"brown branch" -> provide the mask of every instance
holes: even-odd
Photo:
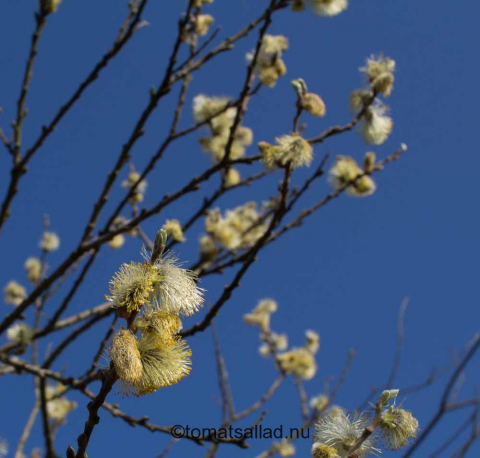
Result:
[[[47,395],[46,390],[46,382],[45,378],[40,378],[38,383],[39,397],[40,404],[42,416],[43,433],[45,441],[45,447],[46,449],[45,454],[46,458],[57,458],[57,454],[55,452],[54,445],[53,434],[48,413],[47,403],[48,403]]]
[[[20,95],[17,104],[17,113],[16,120],[13,125],[13,140],[10,149],[13,159],[13,166],[10,172],[10,182],[0,212],[0,233],[4,225],[10,214],[10,206],[11,202],[18,191],[18,184],[21,177],[26,171],[25,164],[21,156],[21,147],[23,123],[27,113],[25,106],[30,83],[33,73],[33,67],[38,51],[38,46],[41,34],[46,24],[46,16],[41,7],[39,12],[35,14],[36,26],[35,30],[32,36],[29,54],[22,83]]]
[[[70,317],[64,319],[57,322],[53,328],[49,329],[44,328],[34,333],[32,340],[33,341],[57,331],[64,329],[95,315],[100,315],[104,317],[113,313],[114,311],[110,303],[106,303],[84,311]],[[22,345],[11,343],[0,348],[0,352],[9,353],[22,348]]]
[[[255,181],[259,180],[271,172],[266,170],[251,175],[237,184],[229,187],[225,187],[223,182],[221,183],[219,188],[209,197],[204,198],[203,203],[199,209],[182,225],[182,231],[185,233],[199,218],[203,216],[210,207],[221,197],[228,192],[241,187],[249,185]],[[165,249],[169,250],[179,242],[171,240]],[[195,270],[201,266],[199,265],[191,268],[191,270]]]
[[[128,162],[130,153],[137,141],[145,132],[144,128],[151,115],[157,107],[162,97],[166,95],[170,89],[170,79],[181,47],[183,32],[190,20],[190,16],[193,6],[193,0],[190,0],[184,18],[179,23],[177,37],[170,56],[168,65],[161,83],[156,90],[152,91],[148,102],[127,141],[124,145],[114,167],[108,176],[100,195],[95,204],[89,220],[82,237],[82,243],[86,242],[91,236],[101,212],[108,199],[110,191],[117,177],[124,165]]]
[[[9,216],[11,203],[18,191],[18,184],[21,178],[26,172],[26,166],[33,156],[43,144],[48,137],[55,129],[61,120],[80,98],[88,87],[97,79],[100,73],[108,64],[121,50],[134,33],[142,12],[148,0],[143,0],[127,31],[122,33],[122,28],[120,34],[124,34],[121,39],[116,39],[115,43],[112,47],[102,58],[79,87],[68,101],[63,105],[50,123],[42,128],[42,132],[31,148],[27,150],[23,158],[20,157],[19,144],[17,153],[15,159],[16,164],[12,170],[10,182],[0,213],[0,232]],[[36,54],[36,47],[38,43],[38,38],[32,40],[33,58]],[[43,15],[37,15],[37,18],[44,19]],[[27,63],[27,72],[31,71]]]
[[[366,112],[368,108],[372,105],[376,98],[378,94],[376,93],[372,93],[370,100],[364,105],[360,111],[348,124],[344,125],[339,125],[331,127],[327,129],[322,133],[316,137],[315,137],[307,141],[312,145],[321,143],[330,137],[352,130],[360,121]]]
[[[275,228],[280,224],[286,212],[286,201],[289,191],[289,186],[292,169],[288,164],[285,169],[285,175],[279,189],[280,204],[272,219],[268,228],[264,234],[254,245],[248,252],[242,265],[236,274],[233,280],[229,285],[225,287],[221,296],[208,312],[202,321],[196,324],[190,328],[180,333],[183,337],[194,335],[207,329],[221,308],[230,298],[233,292],[240,284],[241,280],[255,260],[257,255],[272,233]]]
[[[16,164],[20,163],[21,155],[20,151],[21,147],[23,122],[27,114],[25,106],[31,79],[33,75],[33,67],[38,51],[38,46],[41,34],[46,24],[46,15],[40,6],[40,11],[35,14],[36,26],[34,33],[32,37],[30,50],[23,79],[21,91],[17,104],[17,116],[14,123],[13,142],[13,149],[14,163]],[[0,228],[2,219],[0,217]]]
[[[382,421],[382,417],[383,407],[382,403],[378,401],[375,406],[375,414],[371,423],[368,427],[367,426],[353,446],[351,446],[346,453],[348,458],[358,458],[363,455],[361,448],[364,442],[372,435],[376,428],[380,425]]]
[[[86,380],[79,380],[72,377],[65,377],[61,374],[48,369],[43,368],[37,365],[31,364],[15,356],[10,356],[0,353],[0,361],[13,367],[16,373],[26,372],[34,375],[40,378],[49,378],[74,389],[79,390],[83,389],[92,379]]]
[[[172,426],[161,426],[150,423],[148,416],[140,417],[139,418],[131,416],[123,412],[113,405],[106,402],[104,402],[102,408],[109,412],[113,416],[121,419],[133,427],[140,426],[152,432],[158,432],[171,435],[172,431]],[[190,440],[200,445],[204,445],[205,442],[215,442],[235,445],[241,448],[248,448],[248,446],[243,438],[240,439],[236,438],[221,438],[215,437],[216,431],[214,434],[201,438],[187,434],[181,437],[184,439]],[[87,390],[85,390],[85,394],[94,399],[94,395]]]
[[[78,448],[75,457],[78,458],[87,458],[86,451],[93,430],[100,420],[98,413],[99,408],[103,405],[107,396],[113,387],[118,378],[114,368],[109,369],[111,370],[101,372],[102,382],[101,388],[98,394],[87,406],[89,413],[89,415],[84,428],[84,432],[79,435],[77,439]]]

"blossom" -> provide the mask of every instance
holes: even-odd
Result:
[[[326,106],[322,98],[318,94],[312,93],[307,93],[300,97],[300,104],[303,109],[314,116],[321,117],[325,116],[326,112]]]
[[[348,0],[310,0],[311,7],[316,14],[322,16],[333,16],[337,15],[343,11],[348,8]]]
[[[288,338],[286,334],[278,334],[273,331],[270,335],[270,344],[262,344],[259,348],[259,352],[261,356],[266,358],[269,357],[273,350],[284,351],[288,348]]]
[[[112,303],[112,305],[118,309],[124,309],[128,313],[135,311],[140,311],[143,306],[151,301],[154,290],[154,283],[160,281],[160,276],[157,270],[149,262],[143,263],[132,262],[129,264],[123,264],[110,282],[110,287],[109,289],[111,296],[105,296],[106,300]]]
[[[5,303],[10,304],[17,306],[20,305],[27,296],[26,289],[16,281],[13,280],[8,283],[4,289],[4,299]]]
[[[8,443],[4,438],[0,437],[0,458],[6,458],[9,450]]]
[[[215,243],[214,239],[210,235],[205,235],[200,238],[200,253],[202,260],[207,260],[214,258],[218,254],[219,250]]]
[[[328,183],[336,190],[342,189],[346,186],[345,191],[347,195],[355,197],[362,197],[370,195],[374,193],[376,189],[375,183],[370,176],[365,175],[354,159],[348,156],[337,156],[334,164],[329,172]]]
[[[121,183],[122,188],[127,189],[131,189],[135,187],[134,194],[133,192],[132,199],[136,202],[141,202],[144,200],[144,196],[148,185],[145,179],[139,181],[141,177],[141,174],[132,169],[129,173],[128,177]]]
[[[258,145],[260,151],[262,155],[262,159],[265,165],[269,169],[279,165],[284,166],[291,164],[293,168],[310,165],[313,159],[313,148],[307,141],[300,136],[295,134],[290,135],[286,135],[276,138],[277,145],[271,145],[265,142],[260,142]]]
[[[350,106],[352,113],[358,113],[367,105],[371,102],[373,95],[370,89],[358,89],[351,92],[349,100]]]
[[[341,458],[338,454],[338,452],[335,448],[327,446],[317,442],[314,442],[314,443],[311,450],[311,454],[313,458]]]
[[[114,236],[108,243],[109,246],[114,249],[118,249],[122,247],[123,246],[125,242],[125,238],[123,234],[118,234]]]
[[[42,3],[44,11],[47,14],[55,13],[62,2],[62,0],[42,0]]]
[[[281,56],[283,52],[289,48],[289,42],[288,38],[282,35],[273,35],[267,34],[263,37],[262,41],[257,58],[257,65],[265,64],[270,65],[272,60],[277,56]],[[247,56],[247,61],[252,61],[254,56],[251,52]]]
[[[190,362],[191,350],[178,334],[182,326],[179,316],[174,313],[146,308],[143,315],[137,317],[131,330],[120,330],[114,338],[109,352],[112,362],[121,381],[120,392],[124,395],[142,396],[153,392],[159,388],[174,384],[190,373]],[[140,333],[139,340],[133,333]]]
[[[259,301],[259,302],[252,312],[245,314],[243,318],[246,323],[251,326],[258,325],[262,331],[267,331],[270,326],[270,316],[278,310],[278,304],[272,299],[264,299]]]
[[[199,14],[195,22],[195,33],[199,36],[205,36],[208,32],[209,29],[211,25],[214,21],[214,17],[212,15],[208,14]]]
[[[209,4],[213,3],[214,0],[194,0],[194,2],[193,6],[197,8],[201,8],[203,4]]]
[[[13,325],[7,329],[7,339],[11,342],[15,344],[21,344],[25,345],[29,344],[32,340],[34,332],[32,328],[26,323],[17,323]]]
[[[320,348],[320,337],[318,333],[312,330],[307,330],[305,333],[307,340],[305,347],[305,348],[313,354],[316,354]]]
[[[382,94],[387,97],[390,95],[393,88],[394,80],[394,73],[396,64],[394,60],[381,54],[377,56],[373,55],[367,58],[365,66],[360,68],[360,71],[364,72],[370,84],[374,91]]]
[[[323,394],[314,397],[310,400],[309,404],[311,408],[316,410],[318,411],[322,411],[329,405],[330,401],[329,397]]]
[[[134,395],[140,396],[154,392],[159,388],[169,386],[177,383],[183,378],[189,374],[191,367],[191,351],[187,344],[178,337],[169,339],[163,339],[157,334],[147,335],[139,341],[138,346],[141,357],[143,369],[143,373],[142,377],[138,383],[132,385],[132,391]]]
[[[240,172],[237,170],[233,168],[229,168],[225,175],[225,187],[228,188],[238,185],[241,179]]]
[[[236,127],[232,140],[230,138],[232,134],[231,130],[233,126],[238,112],[236,107],[227,107],[231,103],[231,99],[226,97],[211,97],[201,94],[195,97],[193,103],[193,113],[195,121],[201,123],[208,121],[208,125],[211,131],[211,136],[200,138],[199,142],[202,148],[205,153],[210,153],[214,162],[219,162],[224,159],[227,145],[230,145],[229,154],[229,158],[233,160],[241,158],[245,155],[246,149],[253,141],[253,133],[251,129],[240,125]]]
[[[316,361],[313,354],[307,348],[293,348],[292,350],[278,355],[277,360],[282,370],[283,371],[288,374],[292,374],[304,380],[310,380],[315,376],[317,369]]]
[[[409,411],[391,406],[388,410],[383,413],[380,426],[382,430],[382,437],[385,447],[391,450],[397,450],[407,445],[411,439],[416,437],[418,429],[418,421]]]
[[[211,235],[211,239],[216,242],[224,248],[232,250],[253,246],[265,233],[268,227],[268,218],[264,218],[262,214],[257,209],[257,204],[254,202],[247,202],[247,203],[227,211],[223,216],[218,208],[213,209],[208,211],[205,221],[205,229]],[[213,254],[213,248],[210,246],[211,251]]]
[[[62,396],[66,389],[62,384],[58,384],[57,386],[47,385],[46,389],[47,407],[48,416],[58,424],[63,424],[67,415],[74,409],[77,407],[77,402],[69,401],[66,397]]]
[[[386,105],[377,100],[374,104],[369,106],[366,110],[359,124],[358,131],[362,136],[366,143],[375,145],[379,145],[385,142],[393,129],[393,122],[392,118],[386,115],[389,109]]]
[[[272,449],[281,456],[294,456],[296,451],[295,447],[292,443],[287,440],[283,440],[282,442],[276,442],[272,445]]]
[[[180,331],[182,324],[178,315],[170,312],[166,312],[159,310],[146,310],[143,316],[138,317],[135,323],[136,329],[141,331],[145,334],[150,336],[153,335],[157,335],[161,338],[165,338],[170,339],[172,335],[176,334]]]
[[[166,230],[169,237],[178,242],[183,242],[187,239],[184,236],[182,227],[178,219],[173,219],[171,220],[166,220],[166,221],[163,227]]]
[[[227,249],[234,250],[240,248],[241,242],[241,233],[237,230],[226,220],[222,219],[218,224],[215,230],[215,239],[219,242],[221,246]]]
[[[280,76],[285,75],[287,70],[284,62],[281,58],[283,52],[287,50],[289,45],[288,38],[281,35],[276,35],[276,36],[267,34],[263,38],[257,56],[255,68],[255,72],[259,78],[261,83],[268,86],[273,87]],[[250,63],[255,59],[255,51],[250,51],[246,56],[247,62]]]
[[[169,254],[158,259],[152,267],[156,274],[155,291],[155,296],[158,309],[164,311],[171,312],[182,315],[190,316],[197,312],[202,306],[204,301],[203,294],[203,289],[197,287],[197,277],[195,273],[189,270],[181,268],[181,265],[173,254]]]
[[[24,262],[24,267],[27,273],[27,278],[33,283],[37,283],[41,279],[42,273],[42,265],[40,259],[36,257],[30,257]]]
[[[202,137],[199,141],[205,153],[211,153],[213,161],[217,163],[224,159],[227,146],[229,143],[231,132],[231,127],[233,124],[233,118],[228,124],[226,116],[220,115],[219,117],[212,120],[211,126],[214,134],[209,137]],[[229,159],[234,160],[238,159],[244,156],[246,152],[246,147],[252,143],[253,133],[249,128],[243,126],[239,126],[236,131],[230,144]],[[220,122],[225,124],[220,124]]]
[[[227,97],[209,97],[203,94],[198,94],[193,100],[193,112],[195,121],[199,123],[204,122],[218,113],[225,109],[228,104],[231,103],[231,99]]]
[[[355,416],[352,420],[344,411],[340,410],[334,416],[330,413],[324,417],[316,424],[314,438],[314,447],[316,443],[318,448],[322,445],[336,449],[339,458],[346,458],[349,449],[354,445],[365,429],[369,424],[369,419],[365,416]],[[375,437],[370,435],[370,438],[364,441],[359,449],[360,453],[359,458],[364,458],[369,454],[379,453],[379,449],[374,447]]]
[[[60,239],[58,235],[54,232],[46,231],[43,234],[42,238],[39,245],[41,249],[47,252],[55,251],[59,249],[60,243]]]
[[[116,333],[112,340],[109,350],[109,357],[110,357],[117,374],[122,381],[132,384],[139,382],[143,374],[143,368],[136,338],[129,330],[122,329]]]
[[[371,173],[374,169],[375,168],[376,154],[373,152],[367,152],[364,157],[363,164],[363,169],[365,173]]]

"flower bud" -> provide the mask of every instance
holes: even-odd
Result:
[[[116,371],[120,379],[128,383],[133,384],[139,382],[142,377],[143,370],[140,353],[137,344],[136,338],[130,331],[122,329],[114,336],[109,350],[109,354]]]
[[[367,152],[364,157],[363,166],[363,171],[367,173],[371,173],[374,169],[375,164],[376,156],[374,152]]]
[[[326,112],[326,107],[324,102],[320,96],[316,94],[312,93],[308,93],[300,98],[300,103],[303,109],[314,116],[321,117],[325,116]]]

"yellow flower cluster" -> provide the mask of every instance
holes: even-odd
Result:
[[[275,442],[272,446],[272,450],[273,450],[281,456],[294,456],[296,452],[295,446],[289,441],[288,440],[284,440],[281,442]]]
[[[298,103],[300,108],[317,117],[321,117],[325,116],[326,112],[326,106],[323,100],[319,95],[315,93],[309,92],[305,81],[301,78],[299,78],[290,82],[296,92],[298,97]]]
[[[310,6],[314,13],[320,16],[334,16],[339,14],[343,11],[348,8],[348,0],[293,0],[291,6],[292,10],[296,12],[305,10],[308,2]]]
[[[370,152],[366,154],[364,162],[364,170],[362,170],[353,158],[348,156],[337,156],[334,164],[330,170],[328,180],[329,184],[336,190],[342,189],[346,186],[345,191],[347,195],[355,197],[362,197],[370,195],[374,193],[376,189],[376,185],[372,178],[368,174],[374,169],[375,155]]]
[[[280,35],[275,36],[266,34],[263,39],[258,54],[254,71],[262,84],[271,87],[275,86],[278,78],[286,74],[287,70],[285,63],[281,57],[284,51],[288,49],[289,43],[287,37]],[[252,63],[256,52],[252,51],[246,54],[247,62]]]
[[[258,326],[262,332],[266,332],[270,330],[270,316],[278,310],[278,306],[277,302],[272,299],[264,299],[259,301],[259,302],[252,312],[244,315],[243,320],[249,325],[254,326]]]
[[[132,261],[130,264],[123,264],[110,282],[110,292],[111,296],[106,296],[106,299],[113,304],[116,308],[123,309],[127,312],[139,312],[145,304],[150,303],[154,292],[154,283],[160,281],[161,277],[157,269],[149,263],[140,263]]]
[[[41,279],[42,271],[42,267],[40,259],[35,257],[29,257],[25,262],[24,267],[26,271],[28,280],[34,284],[35,284]]]
[[[293,375],[305,380],[309,380],[315,376],[317,369],[315,355],[318,351],[320,347],[320,337],[315,331],[309,330],[306,331],[306,343],[304,347],[296,348],[286,351],[288,346],[288,339],[286,335],[278,334],[272,331],[270,325],[271,315],[278,310],[278,304],[272,299],[264,299],[259,302],[253,311],[244,315],[243,320],[249,325],[259,327],[263,343],[260,347],[259,351],[262,357],[268,357],[273,353],[276,357],[276,361],[279,367],[284,373]]]
[[[151,393],[159,389],[176,383],[189,374],[191,363],[191,351],[187,344],[177,334],[181,326],[180,319],[175,313],[158,311],[148,311],[143,317],[138,317],[131,331],[122,329],[114,336],[109,351],[109,355],[119,377],[122,382],[121,392],[126,395],[133,393],[136,397]],[[138,332],[140,336],[138,340],[134,333]]]
[[[162,228],[166,230],[169,237],[178,242],[182,242],[186,241],[181,224],[178,219],[170,219],[172,220],[167,220]]]
[[[391,406],[388,410],[383,413],[381,426],[383,442],[385,447],[391,450],[397,450],[407,445],[410,440],[415,438],[417,434],[419,424],[418,421],[409,411]]]
[[[215,163],[220,162],[224,157],[231,133],[232,126],[237,115],[237,107],[230,106],[231,100],[227,97],[210,97],[200,94],[194,98],[193,105],[193,110],[194,118],[197,123],[207,123],[211,132],[210,136],[198,139],[204,152],[211,154],[212,158]],[[242,126],[238,126],[234,134],[229,154],[229,158],[233,160],[241,158],[245,155],[246,149],[253,142],[253,133],[250,128]]]
[[[138,203],[143,202],[145,194],[147,187],[147,180],[140,180],[141,174],[135,171],[132,165],[130,172],[127,177],[121,184],[122,188],[127,189],[135,188],[131,198],[133,201]]]
[[[218,208],[209,211],[205,220],[205,229],[208,235],[202,238],[200,244],[201,255],[206,259],[210,258],[218,252],[220,248],[235,250],[252,246],[264,235],[268,227],[268,219],[264,216],[263,212],[257,210],[257,204],[254,202],[249,202],[243,205],[227,211],[223,217]]]
[[[305,380],[309,380],[313,378],[317,371],[317,367],[314,354],[307,347],[301,347],[299,348],[294,348],[278,355],[277,359],[281,369],[286,373],[295,375],[295,376]]]
[[[263,141],[258,144],[258,147],[262,156],[262,160],[267,169],[272,169],[276,167],[284,167],[289,164],[294,168],[310,165],[313,159],[313,148],[308,142],[299,135],[294,134],[292,135],[286,135],[276,138],[277,145],[272,145]]]
[[[59,249],[60,243],[60,239],[58,235],[54,232],[46,231],[43,234],[42,238],[39,245],[41,249],[47,252],[55,251]]]
[[[187,25],[183,30],[182,41],[191,45],[196,45],[198,37],[201,37],[207,35],[210,27],[214,21],[214,17],[209,14],[199,14],[193,18],[192,22]]]
[[[4,299],[5,303],[10,304],[16,306],[20,305],[27,296],[26,289],[16,281],[13,280],[8,283],[4,289]]]
[[[370,87],[356,90],[351,93],[350,98],[350,107],[354,113],[364,112],[358,126],[358,131],[361,135],[366,143],[376,145],[382,144],[387,140],[393,129],[393,119],[387,115],[390,108],[377,98],[372,104],[372,99],[379,94],[381,94],[387,97],[392,93],[394,81],[395,61],[389,57],[380,55],[367,58],[365,66],[360,68],[360,71],[364,73]]]
[[[191,315],[197,312],[203,303],[203,292],[196,284],[196,276],[191,272],[180,267],[176,258],[171,255],[162,256],[167,238],[167,230],[161,229],[157,235],[152,255],[144,251],[145,263],[123,264],[111,281],[110,296],[105,297],[116,308],[119,316],[127,319],[128,329],[122,329],[115,334],[109,347],[108,353],[117,374],[122,383],[122,393],[142,396],[163,387],[176,383],[189,373],[191,350],[178,334],[182,327],[180,315]]]
[[[59,384],[56,386],[48,385],[46,388],[47,410],[49,418],[53,420],[55,424],[60,425],[65,423],[67,415],[74,409],[77,407],[77,403],[73,401],[69,401],[63,394],[66,390],[66,386]]]
[[[394,73],[396,64],[394,60],[389,57],[386,57],[381,54],[377,56],[373,55],[367,58],[365,66],[359,69],[364,72],[371,87],[375,92],[380,93],[387,97],[390,95],[393,89],[394,79]]]

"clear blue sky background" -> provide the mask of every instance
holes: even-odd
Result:
[[[272,139],[290,130],[294,99],[289,80],[300,76],[325,99],[329,114],[322,120],[308,119],[308,135],[316,134],[328,126],[349,121],[348,94],[362,83],[357,69],[369,53],[382,51],[397,60],[397,79],[390,103],[396,126],[389,140],[375,151],[383,158],[405,141],[409,153],[378,176],[378,193],[362,201],[343,197],[308,220],[308,224],[290,233],[262,254],[217,320],[224,355],[228,366],[237,408],[244,409],[259,398],[277,375],[271,363],[257,356],[258,333],[242,323],[242,317],[261,297],[275,297],[281,305],[272,322],[277,332],[288,332],[292,345],[302,345],[306,328],[317,329],[322,337],[318,377],[305,385],[310,397],[323,391],[323,378],[340,374],[350,347],[358,352],[352,370],[335,403],[355,409],[372,386],[386,381],[395,346],[397,311],[406,293],[412,298],[406,319],[406,342],[397,385],[401,387],[424,381],[433,366],[442,367],[478,330],[479,187],[478,80],[479,4],[473,0],[456,3],[435,0],[353,0],[348,11],[333,19],[321,19],[308,12],[295,15],[286,10],[276,16],[271,32],[289,36],[292,48],[284,55],[289,71],[274,90],[263,90],[245,117],[245,124],[254,128],[256,141]],[[13,206],[13,214],[0,238],[0,284],[15,279],[24,283],[23,260],[37,254],[43,214],[47,212],[63,243],[48,261],[54,267],[76,246],[92,205],[148,97],[148,89],[160,81],[184,1],[151,1],[143,17],[152,25],[142,30],[102,75],[33,160]],[[125,1],[65,0],[58,13],[51,17],[43,36],[29,96],[24,145],[29,145],[110,44],[125,14]],[[130,414],[149,415],[156,424],[187,424],[193,427],[217,427],[220,415],[211,332],[188,339],[193,351],[193,373],[178,385],[140,399],[108,398]],[[0,123],[7,131],[14,112],[33,24],[34,1],[3,0],[0,17],[0,105],[4,110]],[[161,452],[171,438],[129,426],[104,412],[91,440],[88,456],[152,457]],[[146,201],[149,207],[210,164],[196,142],[196,137],[175,144],[151,176]],[[254,45],[256,33],[237,46],[235,52],[223,55],[195,75],[188,101],[197,93],[236,96],[245,74],[244,53]],[[0,434],[15,447],[33,403],[32,378],[9,376],[1,379]],[[69,310],[69,315],[102,302],[110,277],[122,261],[139,260],[140,241],[130,238],[125,248],[114,252],[106,247]],[[256,16],[268,2],[248,0],[218,0],[206,9],[216,17],[225,37]],[[298,396],[291,382],[286,382],[269,405],[264,426],[293,428],[300,423]],[[140,169],[161,141],[169,124],[173,98],[163,103],[147,126],[147,135],[138,142],[132,160]],[[69,359],[61,358],[54,368],[80,374],[91,359],[107,325],[106,321],[72,347]],[[425,425],[438,406],[438,398],[446,382],[444,377],[435,388],[408,396],[406,403]],[[369,149],[354,132],[315,148],[317,163],[327,150],[360,158]],[[62,455],[68,444],[74,445],[86,418],[85,398],[71,394],[80,403],[55,441]],[[267,180],[259,186],[229,195],[219,204],[225,209],[252,199],[262,201],[274,192],[275,180]],[[186,219],[201,196],[191,196],[148,222],[144,228],[152,236],[168,217]],[[450,413],[415,457],[426,457],[462,419]],[[202,224],[195,226],[180,250],[181,259],[195,261]],[[257,439],[249,452],[222,446],[220,457],[255,456],[270,444]],[[460,398],[471,397],[479,375],[477,358],[468,370]],[[201,284],[207,289],[207,303],[214,303],[227,279],[210,277]],[[177,445],[170,456],[201,456],[204,450],[185,440]],[[10,163],[7,153],[0,154],[1,192],[6,188]],[[313,188],[304,205],[317,201],[329,191],[324,183]],[[26,449],[43,445],[39,421]],[[298,456],[307,456],[311,441],[297,441]],[[106,210],[106,214],[123,194],[118,183]],[[189,109],[181,123],[184,128],[192,122]],[[467,456],[480,456],[479,444]],[[45,310],[48,316],[62,295]],[[195,316],[184,323],[188,327],[200,318]],[[7,314],[10,306],[3,305],[0,316]],[[309,172],[298,171],[298,180]]]

